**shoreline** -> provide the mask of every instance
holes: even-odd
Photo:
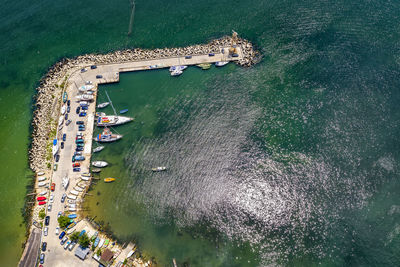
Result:
[[[81,69],[93,65],[97,65],[100,69],[112,66],[117,68],[112,71],[108,71],[110,75],[105,75],[104,79],[95,80],[94,104],[89,108],[88,113],[94,114],[97,94],[97,85],[105,83],[115,82],[119,81],[119,72],[128,72],[130,71],[152,69],[151,66],[144,67],[144,63],[148,64],[152,61],[162,60],[167,61],[180,60],[185,61],[179,58],[189,55],[197,58],[212,53],[221,53],[221,47],[230,47],[234,37],[230,37],[226,36],[212,41],[206,44],[188,46],[183,48],[170,48],[147,50],[137,48],[121,50],[105,54],[87,54],[70,59],[64,58],[53,65],[40,81],[37,89],[37,93],[34,98],[35,106],[33,113],[32,124],[32,140],[29,152],[29,162],[31,170],[37,174],[39,172],[45,172],[45,176],[49,177],[49,184],[52,180],[54,159],[49,152],[49,145],[51,149],[51,140],[59,135],[59,130],[57,123],[59,117],[62,104],[62,94],[70,89],[74,91],[73,85],[78,87],[74,78]],[[230,60],[243,67],[249,67],[258,62],[260,58],[258,52],[255,51],[252,44],[247,40],[236,37],[234,41],[238,49],[240,48],[240,58]],[[31,223],[35,221],[40,221],[38,214],[41,208],[35,203],[31,209],[30,227],[29,236],[35,226]],[[90,126],[88,122],[88,128],[93,127],[84,134],[89,132],[88,136],[90,151],[91,154],[91,144],[94,122]],[[84,197],[91,184],[91,180],[81,196],[83,202]],[[38,193],[37,179],[35,175],[34,188],[34,193]],[[90,166],[90,154],[86,160],[82,163]],[[155,65],[155,68],[164,68],[168,65]],[[89,223],[86,219],[82,219],[85,223]],[[76,213],[81,213],[82,211],[78,209]],[[85,118],[89,120],[89,116]],[[142,66],[138,63],[143,63]]]

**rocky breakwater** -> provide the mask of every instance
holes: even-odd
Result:
[[[180,48],[168,48],[148,50],[139,48],[122,50],[104,54],[87,54],[76,57],[72,59],[64,59],[53,65],[45,76],[41,79],[39,87],[37,88],[36,105],[33,116],[33,125],[32,144],[29,152],[30,166],[33,171],[39,171],[51,167],[52,158],[48,156],[48,149],[52,139],[55,135],[61,103],[62,92],[68,87],[68,76],[82,68],[94,64],[111,64],[135,61],[193,55],[205,55],[211,53],[221,53],[221,47],[229,47],[233,46],[240,47],[243,57],[235,63],[241,66],[249,67],[256,63],[261,59],[260,55],[249,41],[238,37],[231,37],[227,36],[222,38],[213,40],[207,44],[194,45]]]

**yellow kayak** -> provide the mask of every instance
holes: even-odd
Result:
[[[106,178],[105,177],[104,182],[109,183],[115,181],[115,178]]]

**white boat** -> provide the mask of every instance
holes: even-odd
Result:
[[[171,66],[169,69],[170,72],[177,71],[182,71],[186,69],[188,67],[184,65],[179,65],[177,66]]]
[[[126,258],[128,258],[132,256],[135,252],[136,251],[136,247],[134,244],[134,248],[127,254]]]
[[[37,176],[41,176],[45,174],[45,172],[39,172],[38,171]]]
[[[67,231],[67,235],[69,235],[73,233],[76,229],[74,228],[72,228]]]
[[[81,176],[81,179],[84,181],[89,181],[90,179],[90,177]]]
[[[41,196],[43,196],[47,194],[47,190],[43,191],[38,194]]]
[[[97,126],[103,127],[106,126],[112,126],[119,125],[127,123],[134,120],[133,119],[133,118],[123,116],[119,116],[111,115],[109,116],[102,116],[98,117],[97,122]]]
[[[43,187],[47,185],[47,183],[45,182],[39,182],[38,185],[39,187]]]
[[[104,108],[110,104],[109,102],[103,102],[105,103],[101,103],[97,105],[97,108],[102,109],[100,108]]]
[[[75,190],[71,190],[70,193],[71,194],[77,196],[79,195],[79,192]]]
[[[100,249],[102,247],[105,241],[105,239],[101,239],[98,246]]]
[[[67,197],[69,199],[76,200],[77,198],[77,196],[69,194]]]
[[[82,185],[77,184],[75,188],[76,190],[81,191],[82,191],[87,187],[85,185],[81,186]],[[76,189],[77,188],[81,189],[80,190]]]
[[[96,161],[92,162],[92,165],[96,167],[101,168],[105,167],[109,164],[105,161]]]
[[[58,152],[59,148],[58,141],[59,140],[55,139],[53,141],[52,153],[54,157]]]
[[[118,134],[114,134],[107,128],[105,128],[101,134],[99,134],[95,137],[94,138],[95,141],[100,142],[113,142],[118,140],[122,138],[123,136]]]
[[[65,176],[62,181],[62,185],[64,188],[66,190],[69,184],[70,179],[69,178],[68,176]]]
[[[184,72],[180,70],[176,70],[174,71],[173,71],[169,74],[172,76],[178,76],[182,74]]]
[[[82,192],[83,190],[83,189],[77,186],[75,186],[74,189],[75,190],[79,192]]]
[[[68,208],[68,211],[73,212],[77,211],[76,210],[76,208]]]
[[[229,62],[227,61],[219,61],[215,63],[215,66],[220,67],[227,65]]]
[[[91,174],[89,172],[85,172],[85,173],[80,174],[85,177],[90,177]]]
[[[86,101],[89,100],[93,100],[94,98],[94,96],[93,95],[83,94],[81,95],[76,96],[77,99]]]
[[[84,92],[92,89],[95,87],[92,85],[84,85],[80,87],[79,86],[79,91]]]
[[[97,117],[106,116],[106,113],[102,112],[96,112],[95,115]]]
[[[161,167],[152,168],[152,171],[155,172],[165,171],[167,168],[163,166],[159,166]]]
[[[64,104],[61,109],[61,114],[64,115],[66,111],[66,107]]]
[[[104,146],[99,146],[93,149],[93,153],[96,153],[102,151],[104,148]]]
[[[38,180],[38,182],[45,181],[46,179],[46,177],[39,177]]]
[[[61,116],[59,117],[58,126],[61,126],[63,124],[64,120],[64,116]]]

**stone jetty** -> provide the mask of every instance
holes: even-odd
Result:
[[[219,53],[222,47],[229,47],[233,45],[241,48],[242,57],[235,63],[241,66],[249,67],[258,62],[261,57],[250,42],[244,39],[233,36],[227,36],[212,41],[207,44],[194,45],[180,48],[168,48],[148,50],[137,48],[117,51],[106,54],[86,54],[70,59],[66,58],[61,60],[52,66],[46,75],[41,79],[39,87],[37,88],[36,105],[34,110],[32,124],[33,128],[31,148],[29,152],[29,158],[30,166],[33,171],[38,171],[51,168],[52,159],[50,151],[51,147],[51,140],[55,136],[61,102],[61,97],[64,90],[67,86],[68,76],[75,71],[83,67],[95,64],[110,64],[159,59],[164,59],[173,57],[186,56],[206,55],[210,53]]]

